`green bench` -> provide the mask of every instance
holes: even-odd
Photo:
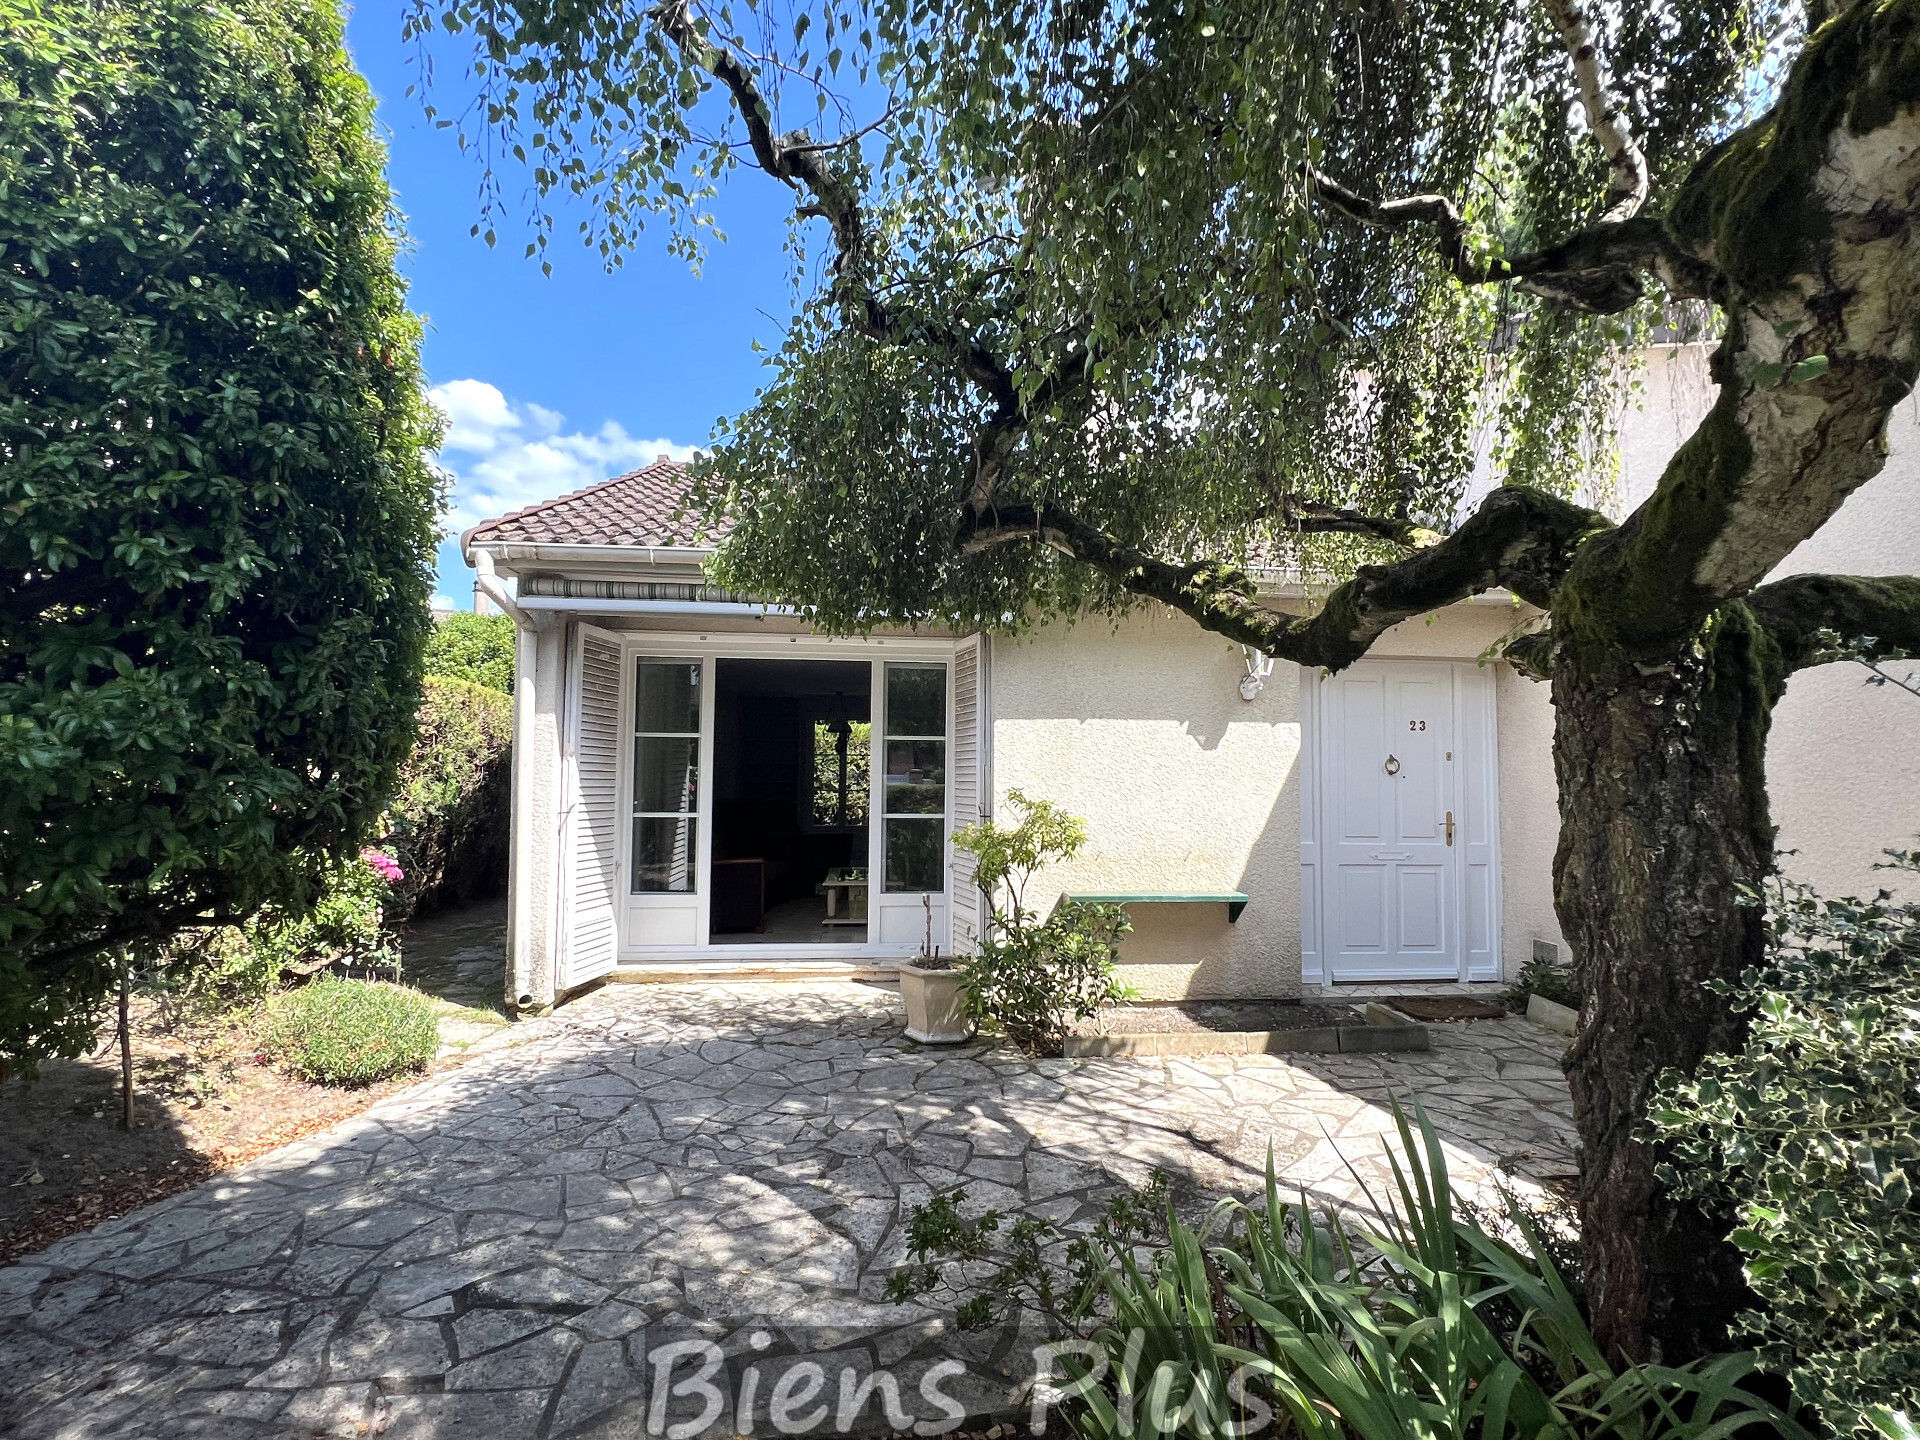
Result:
[[[1143,892],[1139,893],[1113,894],[1074,893],[1063,895],[1063,899],[1081,903],[1118,904],[1149,903],[1182,904],[1222,903],[1226,905],[1229,923],[1237,922],[1249,902],[1249,895],[1239,892],[1199,893],[1173,892]]]

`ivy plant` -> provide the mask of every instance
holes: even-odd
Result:
[[[1767,959],[1728,989],[1734,1005],[1752,1018],[1747,1043],[1738,1054],[1709,1057],[1691,1081],[1672,1071],[1652,1111],[1651,1128],[1672,1147],[1668,1182],[1731,1206],[1746,1276],[1758,1303],[1738,1321],[1771,1368],[1791,1376],[1797,1399],[1818,1408],[1836,1434],[1891,1429],[1893,1411],[1920,1418],[1920,1055],[1920,903],[1883,890],[1871,900],[1823,898],[1805,885],[1777,881],[1767,901]],[[1907,876],[1920,875],[1920,851],[1895,852],[1892,863]]]

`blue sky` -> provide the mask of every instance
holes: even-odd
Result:
[[[662,452],[683,456],[707,441],[715,418],[745,408],[763,374],[752,341],[773,347],[789,312],[783,221],[789,205],[784,188],[755,171],[740,172],[715,207],[728,241],[711,245],[700,277],[650,237],[613,273],[572,237],[579,215],[560,214],[549,256],[554,274],[543,276],[538,259],[522,259],[529,234],[514,220],[501,227],[496,249],[468,233],[479,214],[480,163],[460,152],[452,131],[434,130],[407,89],[417,78],[412,45],[401,43],[401,0],[363,0],[349,12],[348,44],[376,95],[391,154],[389,173],[414,246],[403,262],[413,308],[427,317],[424,362],[438,402],[453,421],[440,464],[456,477],[451,530],[649,462]],[[472,577],[451,537],[440,550],[439,593],[461,608],[472,608]],[[436,100],[444,112],[465,102],[447,52],[437,65]],[[525,191],[520,174],[503,176],[509,203]]]

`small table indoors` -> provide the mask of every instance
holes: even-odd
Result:
[[[843,867],[830,869],[819,889],[826,899],[826,916],[822,923],[827,926],[865,926],[868,920],[868,870],[864,867]]]

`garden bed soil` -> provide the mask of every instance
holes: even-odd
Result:
[[[1079,1035],[1154,1034],[1220,1032],[1263,1032],[1363,1025],[1365,1020],[1352,1006],[1280,1001],[1190,1001],[1171,1004],[1120,1005],[1103,1007],[1098,1014],[1078,1023],[1070,1033]]]
[[[1386,998],[1383,1003],[1419,1021],[1437,1023],[1452,1023],[1505,1018],[1509,1012],[1504,1000],[1490,1000],[1466,996],[1405,996]]]
[[[263,1012],[167,1024],[157,1006],[137,1000],[134,1007],[135,1129],[120,1130],[119,1057],[111,1025],[101,1031],[94,1056],[81,1060],[47,1062],[31,1085],[16,1075],[0,1084],[0,1266],[63,1238],[202,1182],[209,1176],[356,1114],[384,1096],[419,1081],[418,1073],[356,1089],[328,1088],[298,1080],[263,1060],[258,1045]],[[467,1045],[457,1040],[432,1069],[460,1063]],[[443,1028],[469,1029],[457,1013],[443,1019]]]

